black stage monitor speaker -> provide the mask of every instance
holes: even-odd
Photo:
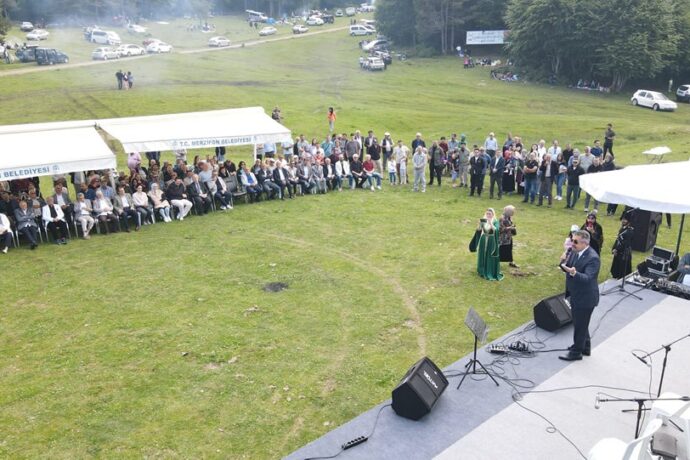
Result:
[[[552,332],[572,322],[572,313],[570,307],[565,301],[564,294],[559,294],[542,300],[533,308],[535,324],[539,327],[548,331]]]
[[[657,237],[658,230],[662,222],[662,213],[648,211],[636,209],[632,215],[631,224],[634,229],[633,238],[631,248],[636,251],[646,252],[655,246]]]
[[[397,386],[392,392],[392,408],[400,416],[414,420],[418,420],[431,411],[436,402],[448,385],[448,381],[440,370],[428,357],[424,357],[410,368]]]

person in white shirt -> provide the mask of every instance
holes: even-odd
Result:
[[[144,225],[148,225],[149,221],[148,222],[149,217],[153,218],[153,209],[150,204],[148,198],[147,194],[143,190],[143,185],[138,185],[135,192],[132,196],[132,200],[135,207],[136,211],[139,215],[140,222],[144,222]]]
[[[46,204],[43,208],[42,213],[42,217],[44,224],[52,236],[56,244],[60,245],[63,244],[67,244],[66,238],[68,235],[68,230],[63,211],[60,206],[55,205],[52,195],[46,198]]]
[[[12,241],[12,233],[11,229],[10,222],[6,215],[0,212],[0,248],[1,246],[0,252],[6,254],[10,245]]]
[[[417,192],[421,187],[421,192],[424,193],[426,189],[425,175],[425,171],[427,162],[427,156],[424,147],[418,146],[413,156],[412,161],[414,169],[414,176],[413,191]]]
[[[94,211],[97,215],[98,220],[104,225],[107,231],[109,228],[114,231],[118,231],[118,217],[113,213],[114,209],[110,200],[111,199],[106,198],[101,190],[96,191],[96,198],[93,202],[93,207]]]
[[[401,185],[408,184],[407,167],[407,163],[409,155],[409,149],[404,145],[402,140],[398,140],[396,148],[395,146],[393,152],[395,161],[398,179],[398,183]]]
[[[395,161],[389,161],[387,164],[389,176],[389,184],[392,185],[396,185],[397,179],[396,181],[397,166]]]
[[[77,200],[74,204],[74,212],[76,220],[81,224],[84,239],[90,239],[90,233],[95,223],[95,221],[92,215],[93,210],[90,201],[85,199],[85,195],[81,192],[77,194]]]
[[[348,181],[348,185],[352,190],[354,183],[352,173],[351,173],[349,161],[348,162],[345,155],[341,155],[340,160],[335,164],[336,172],[340,179],[340,184],[339,191],[342,191],[342,182],[346,177]]]
[[[165,197],[158,184],[154,182],[151,185],[151,189],[148,194],[149,197],[153,203],[155,211],[157,209],[159,213],[164,222],[171,222],[172,220],[170,213],[170,204]]]

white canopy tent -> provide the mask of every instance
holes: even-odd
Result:
[[[12,180],[44,175],[53,175],[64,174],[75,171],[96,170],[116,168],[116,157],[95,128],[95,121],[85,121],[31,124],[23,125],[0,126],[0,180]]]
[[[118,139],[126,152],[167,151],[171,150],[205,148],[224,146],[255,145],[268,142],[279,143],[291,139],[291,131],[267,115],[262,107],[243,108],[187,113],[98,120],[97,125],[114,138]]]
[[[597,200],[602,202],[620,204],[655,212],[683,214],[676,252],[677,253],[679,249],[685,214],[690,212],[690,161],[678,162],[631,166],[618,170],[593,174],[587,174],[580,177],[580,187]]]

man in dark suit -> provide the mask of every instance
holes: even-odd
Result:
[[[203,212],[203,214],[207,214],[210,210],[212,201],[205,185],[200,182],[197,174],[193,174],[192,181],[187,188],[187,193],[190,199],[199,212]]]
[[[572,312],[574,328],[574,343],[569,349],[569,353],[558,358],[568,361],[581,360],[583,355],[589,356],[591,352],[591,345],[588,327],[593,310],[598,305],[599,297],[598,283],[597,279],[600,267],[600,259],[597,253],[589,246],[590,236],[587,231],[580,230],[574,233],[572,238],[573,246],[569,254],[562,259],[561,268],[566,274],[566,297],[569,297]]]
[[[502,155],[499,154],[492,158],[489,166],[490,168],[490,199],[493,199],[494,195],[494,185],[498,186],[497,187],[498,195],[498,199],[501,199],[503,191],[502,188],[503,175],[505,167],[505,161]]]

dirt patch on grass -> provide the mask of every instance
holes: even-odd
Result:
[[[248,87],[259,87],[274,86],[266,82],[254,81],[236,81],[214,80],[191,80],[189,81],[185,81],[185,84],[197,85],[208,86],[225,86]]]
[[[262,287],[263,291],[268,292],[279,292],[284,290],[288,288],[290,286],[286,283],[280,282],[271,282],[266,284]]]

